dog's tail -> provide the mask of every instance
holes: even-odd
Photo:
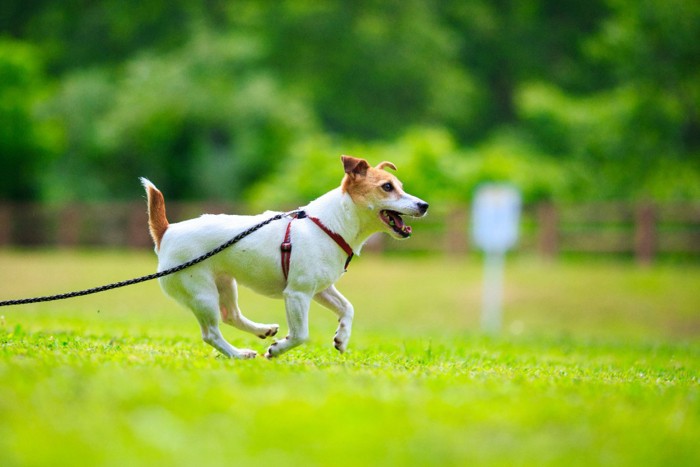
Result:
[[[152,182],[147,179],[142,177],[140,180],[146,191],[148,203],[148,214],[149,220],[148,222],[150,234],[155,244],[156,250],[159,250],[162,239],[169,225],[169,223],[166,217],[165,203],[163,195]]]

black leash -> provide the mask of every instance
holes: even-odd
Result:
[[[178,266],[155,273],[144,276],[88,289],[55,295],[39,297],[12,300],[0,301],[0,307],[42,302],[53,301],[65,299],[92,294],[139,283],[163,277],[183,270],[201,262],[217,254],[268,224],[289,215],[289,213],[281,213],[257,224],[242,232],[218,247],[198,257]]]

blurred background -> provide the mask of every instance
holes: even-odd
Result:
[[[339,154],[394,161],[408,191],[431,202],[432,215],[415,227],[417,234],[408,242],[373,241],[374,250],[469,252],[468,209],[475,188],[484,181],[508,181],[521,189],[524,205],[520,250],[551,257],[564,254],[611,254],[649,263],[663,256],[698,261],[700,248],[700,3],[695,0],[544,0],[261,1],[117,0],[89,1],[5,0],[0,15],[0,245],[109,246],[149,247],[139,175],[149,177],[165,192],[172,221],[208,212],[245,212],[296,207],[338,185],[342,175]]]

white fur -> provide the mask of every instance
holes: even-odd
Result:
[[[342,353],[346,350],[351,333],[354,311],[349,301],[339,293],[333,285],[342,275],[347,255],[331,238],[309,219],[294,219],[291,231],[292,248],[289,275],[286,282],[281,269],[280,248],[289,219],[284,217],[262,228],[215,256],[186,270],[160,279],[161,288],[170,296],[193,311],[201,327],[203,340],[228,357],[249,358],[257,356],[254,350],[235,348],[225,340],[219,329],[219,320],[263,338],[275,335],[280,327],[276,324],[260,324],[249,320],[242,314],[237,301],[237,282],[263,295],[284,299],[289,330],[289,336],[270,345],[265,356],[274,357],[308,340],[308,310],[312,299],[334,312],[340,318],[333,345]],[[356,204],[349,194],[337,188],[316,199],[303,208],[308,215],[317,217],[330,229],[343,237],[357,255],[371,234],[388,228],[379,218],[378,209],[392,209],[411,216],[423,215],[428,204],[401,191],[399,199],[388,199],[373,206]],[[159,251],[159,271],[176,266],[215,248],[244,230],[276,214],[271,211],[255,216],[209,215],[169,225],[162,239]]]

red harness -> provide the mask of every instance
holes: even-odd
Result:
[[[332,231],[322,223],[320,219],[308,215],[302,210],[289,214],[292,218],[288,223],[284,239],[280,247],[281,253],[281,267],[286,281],[287,280],[289,271],[292,247],[291,240],[291,230],[292,222],[296,219],[308,218],[313,222],[341,247],[348,256],[344,268],[346,272],[349,264],[354,255],[353,251],[349,244],[345,241],[343,237],[337,233]]]

